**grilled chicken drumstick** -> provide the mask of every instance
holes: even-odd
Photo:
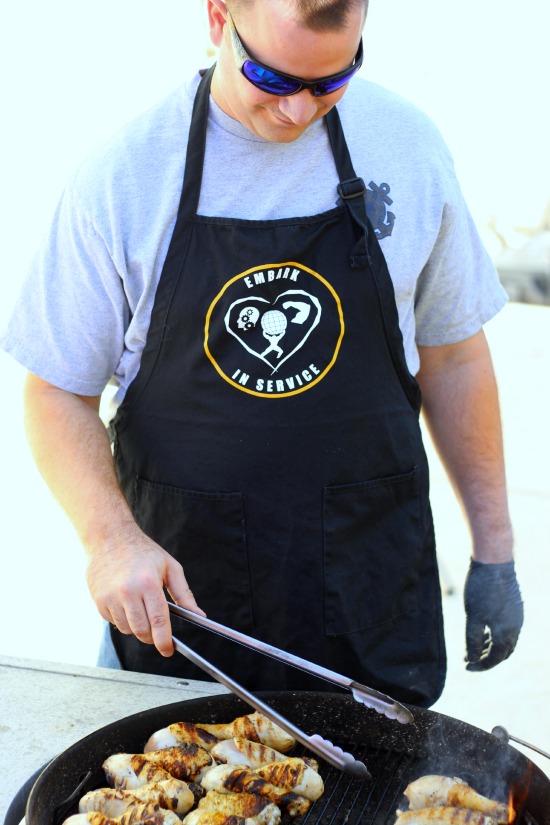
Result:
[[[259,825],[279,825],[281,818],[281,811],[274,803],[255,794],[245,792],[239,793],[223,793],[216,791],[210,791],[199,801],[198,810],[203,811],[217,811],[229,815],[241,816],[247,818],[252,818]]]
[[[220,763],[245,766],[255,769],[262,765],[284,760],[286,756],[278,751],[261,743],[252,741],[239,736],[234,736],[233,738],[219,741],[211,750],[211,755]]]
[[[157,782],[173,778],[167,771],[147,760],[143,754],[132,754],[118,753],[109,757],[104,761],[103,766],[108,783],[117,789],[133,789],[152,782]]]
[[[262,766],[255,771],[258,775],[275,786],[294,792],[312,801],[317,800],[322,794],[324,790],[324,782],[318,773],[309,767],[299,758],[289,758],[287,759]]]
[[[218,737],[211,733],[191,723],[185,722],[176,722],[154,733],[147,742],[144,749],[144,753],[185,743],[197,744],[209,751],[215,745],[221,740]]]
[[[219,741],[210,751],[212,756],[220,763],[247,766],[255,770],[263,765],[269,764],[278,761],[283,761],[288,758],[286,755],[261,743],[250,741],[238,735],[230,739]],[[318,771],[318,764],[315,759],[308,757],[301,759],[306,765],[314,770]]]
[[[235,736],[241,736],[253,742],[260,743],[279,750],[284,753],[294,746],[296,740],[260,713],[255,712],[246,716],[239,717],[229,723],[223,724],[193,724],[185,722],[176,722],[154,733],[147,742],[144,749],[145,753],[187,742],[200,745],[209,751],[221,740],[229,739]]]
[[[129,808],[120,817],[109,818],[98,812],[92,812],[76,814],[69,817],[64,821],[63,825],[143,825],[181,825],[181,820],[174,812],[162,809],[156,804],[137,804]]]
[[[188,781],[200,779],[206,770],[216,764],[208,752],[196,745],[183,745],[145,754],[114,754],[103,763],[108,782],[114,787],[121,789],[130,789],[138,787],[149,782],[165,780],[174,777]]]
[[[220,739],[229,739],[235,736],[240,736],[254,742],[258,742],[278,750],[283,753],[288,752],[295,744],[295,739],[258,711],[248,715],[236,718],[233,722],[226,724],[199,724],[198,727],[214,735]]]
[[[201,781],[201,785],[208,791],[213,790],[230,793],[234,792],[238,793],[245,792],[256,794],[273,802],[284,810],[291,816],[301,815],[308,811],[311,803],[308,799],[293,792],[282,789],[261,778],[258,774],[247,769],[228,765],[219,765],[208,772]]]
[[[188,812],[194,804],[194,795],[186,783],[175,778],[158,782],[152,782],[130,790],[123,790],[115,788],[104,788],[88,792],[79,802],[79,813],[98,812],[108,817],[118,817],[129,807],[138,803],[156,803],[162,808],[174,811],[182,815]]]
[[[200,811],[197,809],[188,814],[183,821],[183,825],[257,825],[255,818],[245,818],[233,815],[227,815],[222,812],[214,811]]]
[[[402,813],[398,812],[398,817],[396,821],[396,825],[497,825],[497,821],[492,817],[481,812],[465,808],[451,807],[431,807],[406,812]]]
[[[144,755],[147,761],[157,765],[167,771],[171,775],[177,778],[189,781],[199,780],[207,770],[217,764],[209,752],[199,745],[188,743],[184,743],[177,746],[151,751]]]
[[[496,823],[509,823],[508,805],[487,798],[478,793],[470,786],[459,778],[434,775],[427,775],[419,778],[408,785],[404,792],[409,802],[409,808],[413,810],[443,806],[464,808],[490,815]]]

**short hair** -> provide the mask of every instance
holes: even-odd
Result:
[[[300,23],[306,27],[316,31],[333,31],[345,28],[349,14],[355,10],[361,8],[367,11],[369,0],[278,0],[286,6],[289,14],[298,19]],[[237,14],[252,10],[255,4],[265,0],[225,0],[232,15],[237,10]]]

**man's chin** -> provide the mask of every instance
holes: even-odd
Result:
[[[285,143],[293,142],[304,133],[310,124],[305,125],[298,125],[289,121],[285,121],[277,117],[271,116],[259,122],[260,121],[253,122],[247,127],[257,135],[268,142]]]

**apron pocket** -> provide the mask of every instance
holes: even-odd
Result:
[[[135,484],[134,515],[142,530],[181,563],[187,580],[198,604],[208,615],[215,615],[218,621],[242,629],[252,627],[252,603],[247,551],[243,497],[240,492],[207,492],[184,489],[152,482],[138,477]]]
[[[418,468],[407,473],[363,482],[324,488],[323,508],[324,530],[325,615],[327,635],[338,635],[356,632],[389,621],[402,614],[416,610],[418,606],[416,585],[417,565],[423,548]]]

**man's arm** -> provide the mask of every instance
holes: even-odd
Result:
[[[458,344],[432,348],[420,347],[421,368],[418,378],[423,395],[425,417],[436,447],[466,513],[472,536],[473,554],[464,589],[466,624],[467,670],[482,671],[491,668],[508,658],[515,648],[523,622],[523,604],[515,573],[513,558],[513,539],[507,500],[501,424],[497,387],[485,334],[481,331],[472,337]]]
[[[497,387],[490,354],[484,332],[480,331],[474,336],[456,344],[434,347],[419,347],[421,366],[417,377],[422,392],[424,416],[434,443],[467,516],[472,536],[474,559],[484,563],[510,562],[513,555],[513,539],[507,500],[501,421]]]
[[[187,584],[181,565],[140,530],[118,485],[107,431],[99,416],[99,397],[79,396],[56,387],[29,373],[25,388],[25,422],[27,434],[36,463],[52,492],[72,521],[89,557],[87,580],[91,594],[102,617],[117,626],[123,634],[134,633],[141,641],[154,644],[166,657],[173,653],[169,614],[162,588],[167,588],[175,602],[193,611],[201,613]]]

